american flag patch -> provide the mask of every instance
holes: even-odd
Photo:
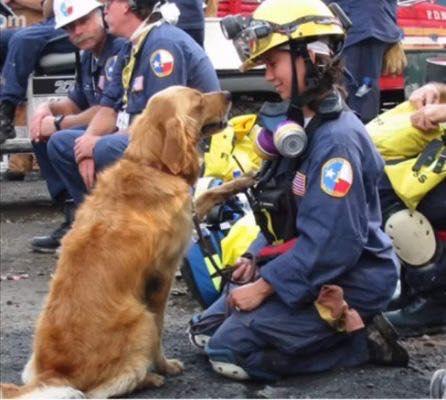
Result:
[[[306,177],[303,173],[299,172],[297,172],[293,180],[292,185],[292,191],[295,195],[300,196],[304,196],[306,191]]]

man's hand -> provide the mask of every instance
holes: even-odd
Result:
[[[52,116],[45,116],[47,117],[43,118],[41,122],[40,133],[39,138],[38,136],[39,141],[43,140],[44,141],[48,140],[48,139],[52,134],[56,132],[56,128],[54,124],[54,117]]]
[[[417,111],[411,115],[411,122],[413,126],[423,131],[431,131],[437,129],[440,122],[446,122],[446,104],[428,104]]]
[[[412,93],[409,99],[410,103],[417,109],[421,109],[420,108],[430,104],[438,104],[440,101],[440,92],[438,88],[437,88],[435,84],[428,84],[419,88]]]
[[[229,306],[239,311],[250,311],[255,309],[261,305],[265,299],[271,295],[275,291],[270,284],[262,278],[259,278],[258,280],[252,283],[247,284],[232,290],[228,298]]]
[[[34,116],[32,117],[31,122],[31,127],[30,131],[31,135],[31,140],[37,142],[41,140],[41,138],[42,120],[46,117],[51,117],[52,113],[47,103],[45,103],[38,107],[38,108]]]
[[[76,161],[79,165],[83,159],[88,158],[93,158],[93,151],[96,143],[100,138],[100,136],[96,136],[85,134],[76,139],[75,142],[74,152]]]
[[[234,266],[236,268],[232,274],[232,280],[238,283],[245,283],[249,282],[253,280],[257,277],[258,270],[254,260],[244,257],[240,257],[236,262]]]
[[[78,164],[79,171],[87,189],[87,190],[91,190],[93,186],[95,179],[95,169],[94,160],[91,158],[83,158]]]

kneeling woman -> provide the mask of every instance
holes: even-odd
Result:
[[[341,20],[345,20],[338,9],[336,15],[319,0],[266,0],[256,9],[252,19],[227,26],[227,33],[233,40],[246,70],[263,63],[266,67],[265,78],[289,104],[284,122],[263,131],[258,143],[268,143],[267,153],[277,153],[274,161],[268,161],[258,183],[253,189],[256,199],[254,211],[262,232],[245,256],[239,260],[233,278],[238,281],[251,274],[257,276],[252,282],[234,286],[205,312],[192,318],[190,331],[193,342],[205,348],[215,372],[236,379],[261,379],[274,380],[284,375],[325,370],[343,366],[354,366],[369,361],[392,365],[406,365],[408,360],[407,353],[396,341],[396,336],[381,314],[389,302],[396,286],[398,262],[389,239],[381,229],[381,215],[377,187],[385,166],[360,120],[346,108],[336,87],[342,71],[338,60],[345,34]],[[266,260],[259,269],[255,259],[265,246],[287,249],[277,256]],[[239,32],[234,32],[234,25],[243,27]],[[287,143],[286,137],[296,138]]]

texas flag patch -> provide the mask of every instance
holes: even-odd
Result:
[[[172,54],[168,51],[163,49],[159,49],[152,53],[150,60],[151,67],[156,76],[161,78],[169,76],[172,72],[174,68],[174,58]]]
[[[351,165],[346,159],[340,158],[333,158],[326,162],[322,167],[321,180],[321,186],[322,190],[331,196],[336,197],[344,197],[349,191],[352,185],[353,179],[353,173]]]

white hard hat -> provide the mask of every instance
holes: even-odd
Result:
[[[92,11],[100,7],[103,7],[101,3],[95,0],[54,0],[53,6],[55,17],[55,28],[57,29],[67,25],[90,13]]]
[[[424,265],[431,261],[435,254],[437,245],[434,231],[432,226],[425,216],[417,211],[411,211],[407,209],[403,209],[391,215],[388,219],[385,225],[385,232],[389,235],[393,242],[394,247],[397,254],[403,261],[413,267],[419,267]]]

